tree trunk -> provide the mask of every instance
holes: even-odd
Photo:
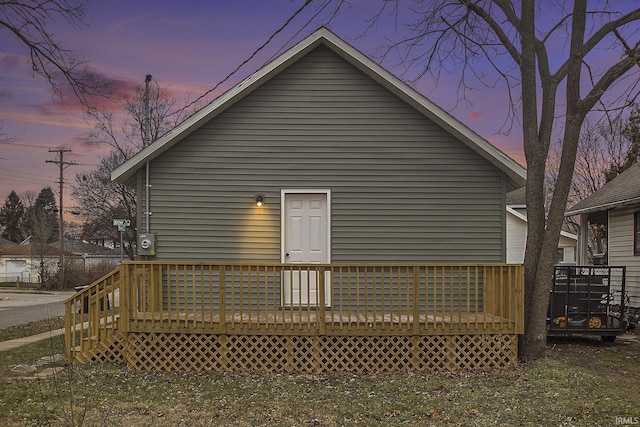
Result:
[[[574,4],[570,51],[566,84],[566,116],[561,161],[551,203],[547,214],[545,207],[545,171],[551,136],[542,131],[542,125],[535,139],[525,140],[525,147],[532,147],[524,153],[532,164],[528,165],[527,190],[526,194],[528,223],[527,246],[525,256],[525,333],[520,340],[519,352],[522,359],[529,360],[543,356],[546,344],[547,332],[547,314],[556,254],[574,168],[581,125],[586,115],[580,96],[580,84],[586,16],[586,1],[578,0]],[[542,104],[543,124],[545,113],[549,112],[553,101],[549,94],[555,95],[557,88],[542,72],[540,78],[545,91]],[[531,130],[532,122],[523,120],[523,126],[528,126],[525,137],[533,138]],[[523,7],[523,22],[527,19],[524,12],[533,7]],[[523,52],[526,48],[524,38],[528,33],[523,32]]]

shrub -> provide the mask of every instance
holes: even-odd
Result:
[[[96,262],[92,262],[87,265],[85,261],[86,260],[69,257],[65,259],[65,268],[64,283],[62,284],[62,288],[69,289],[79,286],[90,284],[101,277],[105,275],[118,266],[119,263],[113,260],[107,259]]]

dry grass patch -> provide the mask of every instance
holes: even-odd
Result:
[[[64,316],[59,317],[53,317],[49,319],[31,322],[23,325],[13,326],[0,330],[0,342],[22,338],[59,329],[64,327]]]
[[[639,342],[622,340],[612,345],[595,341],[565,340],[549,342],[547,358],[508,371],[421,375],[404,373],[377,375],[326,374],[320,375],[233,374],[172,372],[168,373],[151,373],[127,371],[117,364],[78,365],[61,369],[55,377],[37,380],[17,380],[4,376],[0,390],[0,417],[5,425],[59,425],[226,426],[423,426],[427,425],[442,426],[592,426],[615,425],[617,417],[640,417],[640,411],[635,397],[640,385]]]

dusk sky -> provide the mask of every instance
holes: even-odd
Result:
[[[132,92],[137,85],[142,85],[146,74],[151,74],[160,85],[179,97],[194,99],[213,87],[261,45],[303,4],[303,0],[171,1],[94,0],[89,2],[86,19],[87,27],[76,28],[64,23],[52,28],[57,40],[86,59],[92,69],[116,81],[119,88]],[[63,148],[72,150],[64,159],[81,164],[65,169],[65,207],[73,208],[75,202],[70,197],[70,186],[76,174],[95,168],[100,155],[108,151],[110,147],[89,145],[85,141],[94,124],[84,116],[78,100],[67,95],[62,102],[55,98],[43,79],[32,74],[28,60],[28,50],[0,29],[0,90],[6,92],[0,103],[0,120],[4,132],[13,138],[12,142],[0,144],[0,204],[13,189],[21,196],[28,190],[38,191],[50,185],[57,193],[58,165],[45,162],[56,158],[49,149]],[[457,76],[453,75],[436,83],[428,77],[422,79],[415,88],[517,161],[524,163],[518,126],[508,136],[500,133],[505,122],[507,95],[504,91],[479,87],[471,96],[472,104],[456,102]],[[385,19],[359,39],[367,25],[366,21],[383,2],[367,0],[351,0],[351,7],[345,9],[331,23],[330,30],[374,60],[380,48],[389,44],[388,38],[394,36],[395,18]],[[313,22],[305,26],[318,10],[313,2],[260,53],[213,95],[218,95],[312,32],[326,22],[327,16],[321,13]],[[402,71],[398,60],[393,58],[381,64],[399,77]],[[117,112],[116,104],[103,105]]]

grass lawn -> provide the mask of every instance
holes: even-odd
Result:
[[[61,337],[53,343],[43,342],[0,353],[0,418],[5,426],[79,425],[128,426],[352,426],[356,425],[371,426],[614,426],[640,419],[640,408],[637,401],[640,388],[640,335],[626,335],[613,344],[602,343],[594,338],[576,338],[549,341],[546,358],[506,371],[445,374],[394,374],[372,375],[333,374],[307,375],[194,373],[190,372],[152,373],[127,371],[123,366],[109,364],[79,365],[62,368],[52,377],[20,380],[11,376],[11,368],[20,363],[31,363],[41,356],[62,350]]]
[[[54,317],[54,318],[32,322],[24,325],[12,326],[4,329],[0,329],[0,342],[21,338],[46,332],[62,328],[64,327],[64,317]]]

